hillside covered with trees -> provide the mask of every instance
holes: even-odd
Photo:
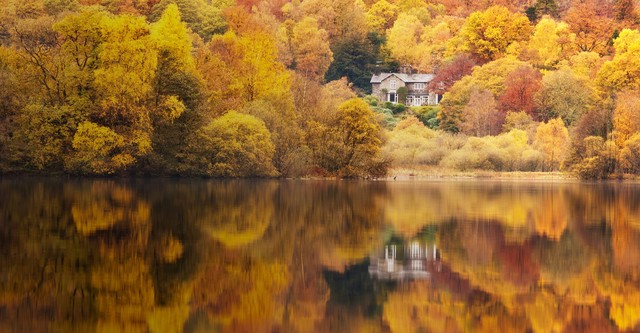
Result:
[[[457,170],[542,171],[565,170],[587,179],[640,173],[640,21],[635,0],[523,0],[517,1],[395,0],[0,0],[0,163],[0,173],[23,172],[86,174],[153,174],[225,177],[331,175],[346,177],[383,176],[391,166],[426,166]],[[372,73],[397,71],[400,66],[411,66],[415,72],[436,74],[431,89],[445,97],[438,106],[411,107],[379,101],[370,95]]]

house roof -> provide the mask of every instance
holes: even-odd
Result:
[[[393,75],[397,77],[401,80],[406,83],[426,83],[432,81],[435,76],[434,74],[415,74],[393,73],[382,73],[378,74],[374,74],[371,79],[370,83],[380,83],[384,80]]]

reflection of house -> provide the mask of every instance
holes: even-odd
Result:
[[[401,103],[410,106],[435,105],[440,102],[441,97],[433,92],[429,91],[429,83],[434,79],[434,74],[416,74],[394,73],[382,73],[378,74],[374,74],[370,82],[372,85],[372,95],[377,96],[379,100],[384,102]],[[406,100],[401,100],[403,95],[402,90],[406,91]]]
[[[429,244],[418,240],[413,240],[403,244],[388,244],[384,246],[384,250],[376,255],[371,257],[370,262],[369,271],[370,275],[382,279],[395,280],[428,279],[434,269],[439,271],[440,265],[440,254],[434,243]]]

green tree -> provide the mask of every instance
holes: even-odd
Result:
[[[154,128],[152,140],[153,148],[153,155],[149,157],[152,171],[175,173],[187,169],[181,156],[184,152],[184,148],[189,140],[196,140],[193,129],[202,127],[205,123],[206,110],[203,106],[204,85],[196,68],[193,52],[193,44],[192,35],[181,18],[177,5],[170,4],[166,9],[159,20],[151,25],[150,37],[158,51],[158,65],[153,85],[153,97],[147,105],[152,111],[152,119]]]
[[[559,117],[568,125],[574,124],[591,106],[594,100],[593,91],[589,84],[585,80],[578,77],[570,70],[566,69],[550,72],[542,78],[542,87],[535,96],[536,104],[538,111],[538,118],[542,120],[550,120]]]
[[[355,87],[370,93],[371,89],[370,81],[372,72],[370,65],[376,62],[376,51],[374,45],[370,39],[365,37],[356,36],[354,37],[347,37],[332,44],[333,60],[325,76],[325,81],[332,81],[341,79],[343,77],[347,77],[349,81],[353,83]]]

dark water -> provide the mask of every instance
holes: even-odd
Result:
[[[618,184],[461,182],[210,181],[206,180],[71,180],[13,178],[0,180],[0,332],[525,332],[599,332],[640,331],[640,186]]]

